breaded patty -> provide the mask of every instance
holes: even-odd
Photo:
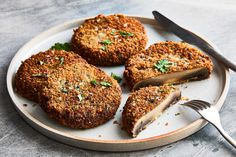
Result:
[[[98,15],[97,17],[86,20],[79,28],[75,30],[71,41],[72,49],[84,58],[90,63],[96,65],[102,65],[106,66],[123,64],[130,56],[139,53],[144,50],[147,42],[147,36],[144,29],[143,25],[137,20],[133,18],[122,15],[114,14],[116,15],[111,15],[107,16],[103,15]]]
[[[199,50],[190,46],[186,43],[180,42],[174,42],[171,41],[167,42],[162,42],[155,44],[151,45],[144,53],[135,55],[129,58],[125,64],[125,68],[124,75],[130,88],[138,88],[143,86],[152,85],[159,85],[169,83],[177,84],[192,80],[198,80],[208,78],[213,68],[212,62],[210,58]]]
[[[181,96],[181,93],[179,89],[173,86],[169,86],[165,85],[163,86],[159,86],[145,87],[132,93],[129,97],[124,107],[124,109],[122,115],[123,129],[127,131],[131,136],[135,137],[139,134],[138,133],[145,129],[147,125],[151,123],[158,117],[162,114],[162,112],[172,104],[179,100]]]
[[[84,62],[77,62],[77,63],[66,66],[59,71],[53,73],[47,80],[47,88],[43,88],[43,101],[41,105],[42,109],[48,114],[48,116],[56,120],[61,124],[73,128],[90,128],[95,127],[104,123],[113,118],[119,106],[121,99],[121,90],[116,80],[115,80],[96,67]]]
[[[18,93],[22,96],[28,99],[36,102],[40,102],[41,97],[42,89],[45,85],[45,82],[50,75],[55,71],[64,68],[64,66],[80,61],[81,62],[87,62],[78,55],[72,52],[68,52],[61,50],[49,50],[45,52],[41,52],[37,54],[32,56],[24,61],[19,68],[15,76],[15,86],[17,93]]]

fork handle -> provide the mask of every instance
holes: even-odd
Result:
[[[236,148],[236,141],[234,139],[230,137],[228,133],[227,134],[220,123],[218,124],[217,125],[212,123],[217,129],[224,138],[235,148]]]

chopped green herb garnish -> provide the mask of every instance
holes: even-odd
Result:
[[[78,90],[80,89],[79,85],[75,85],[74,87],[77,91]]]
[[[68,93],[68,89],[67,91],[66,87],[61,87],[61,91],[64,93]]]
[[[111,83],[103,81],[102,82],[101,80],[100,85],[107,87],[111,87],[113,85]]]
[[[119,84],[122,80],[123,79],[119,76],[113,73],[111,73],[111,77],[115,79],[115,81],[116,79]]]
[[[163,60],[158,61],[158,63],[156,63],[155,62],[154,67],[160,71],[161,72],[167,72],[168,71],[170,66],[174,64],[173,63],[168,61],[167,59],[163,59]]]
[[[38,74],[32,74],[33,77],[48,77],[48,75],[46,74],[40,73],[36,73]]]
[[[82,94],[81,94],[77,95],[77,96],[80,102],[81,101],[83,100],[83,98]]]
[[[112,44],[112,42],[108,39],[106,40],[104,40],[100,43],[107,45]]]
[[[176,113],[175,116],[181,115],[180,114],[180,113]]]
[[[116,30],[114,29],[113,28],[110,34],[113,35],[115,34]]]
[[[96,80],[92,80],[91,83],[91,84],[95,85],[99,85],[103,86],[108,87],[112,86],[112,84],[108,82],[104,81],[98,82]]]
[[[45,63],[43,61],[39,61],[39,64],[42,65]]]
[[[121,31],[119,32],[121,36],[125,37],[130,36],[134,36],[134,34],[130,32],[127,32]]]
[[[93,80],[92,79],[91,84],[95,85],[99,85],[98,84],[96,80]]]
[[[107,48],[104,44],[100,49],[104,51],[107,51]]]
[[[157,90],[160,92],[164,92],[165,91],[161,89]]]
[[[168,93],[172,92],[172,89],[164,89],[166,90],[162,89],[157,90],[162,93]]]
[[[61,57],[60,60],[60,65],[64,64],[64,57]]]
[[[49,49],[57,50],[61,50],[70,51],[71,49],[70,44],[68,43],[56,43]]]

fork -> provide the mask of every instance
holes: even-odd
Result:
[[[189,107],[194,110],[198,112],[203,118],[209,122],[214,126],[217,128],[217,129],[221,134],[232,146],[236,148],[236,141],[233,139],[226,133],[221,124],[220,119],[219,113],[217,109],[209,103],[205,101],[201,100],[191,100],[181,105],[183,105]]]

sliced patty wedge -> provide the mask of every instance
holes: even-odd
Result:
[[[42,88],[46,86],[46,81],[49,76],[55,71],[59,70],[63,68],[67,65],[78,62],[87,62],[78,55],[72,52],[68,52],[63,50],[49,50],[44,52],[40,52],[37,54],[33,55],[29,58],[22,62],[15,76],[15,88],[17,92],[18,93],[22,96],[28,99],[36,102],[40,102],[42,90]]]
[[[163,111],[180,99],[181,95],[181,93],[179,89],[173,86],[163,85],[165,86],[157,86],[145,87],[138,90],[132,93],[129,97],[124,107],[124,109],[122,115],[123,129],[129,133],[132,137],[136,137],[139,133],[147,127],[147,125],[151,123],[162,114]]]
[[[41,105],[42,109],[46,112],[48,116],[54,119],[63,125],[73,128],[79,128],[81,129],[92,128],[102,124],[113,118],[119,106],[121,99],[121,90],[116,80],[115,80],[96,67],[84,62],[77,62],[76,64],[72,64],[65,67],[59,71],[53,73],[47,80],[47,87],[43,89],[43,101]]]
[[[133,18],[118,14],[114,14],[116,15],[111,15],[107,16],[103,15],[99,15],[93,18],[86,20],[79,28],[75,30],[71,41],[72,49],[84,58],[90,63],[96,65],[100,65],[107,66],[124,64],[125,61],[132,55],[139,53],[144,50],[147,42],[147,36],[144,29],[143,25],[137,20]]]
[[[177,84],[193,80],[199,80],[204,79],[209,77],[213,69],[213,65],[211,59],[206,55],[199,50],[190,46],[186,43],[180,42],[174,42],[170,41],[168,42],[162,42],[152,45],[147,49],[145,53],[135,55],[129,58],[127,62],[126,62],[124,75],[127,81],[130,88],[138,89],[138,88],[150,85],[160,85],[168,83]]]

